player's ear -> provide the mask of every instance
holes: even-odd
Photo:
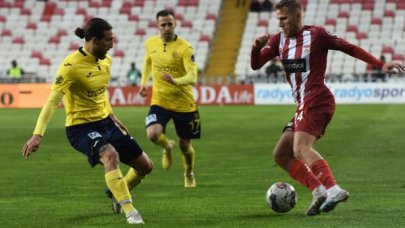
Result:
[[[98,44],[98,40],[95,36],[91,38],[90,42],[96,45]]]

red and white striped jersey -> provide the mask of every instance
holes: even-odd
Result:
[[[260,68],[266,63],[274,57],[279,56],[283,65],[287,80],[291,87],[293,96],[295,97],[297,103],[302,104],[308,99],[324,92],[328,89],[325,84],[325,74],[327,62],[327,58],[328,50],[338,50],[375,66],[382,67],[383,63],[361,48],[346,41],[326,31],[323,27],[313,26],[304,26],[300,32],[294,37],[285,37],[283,32],[271,37],[266,45],[262,49],[252,48],[251,55],[251,67],[255,70]]]

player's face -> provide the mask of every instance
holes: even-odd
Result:
[[[279,26],[286,37],[294,37],[299,32],[301,25],[301,13],[298,11],[294,12],[290,12],[286,7],[284,7],[280,9],[277,9],[276,14],[279,21]]]
[[[108,51],[110,49],[113,47],[113,34],[111,30],[107,31],[104,31],[104,35],[101,39],[95,38],[95,46],[94,53],[93,53],[96,57],[100,59],[104,59],[105,58]]]
[[[176,24],[174,19],[172,15],[167,15],[169,16],[162,16],[158,17],[157,23],[161,36],[166,42],[174,40],[175,36],[175,30]]]

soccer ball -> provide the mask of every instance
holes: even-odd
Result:
[[[285,182],[275,182],[267,191],[266,196],[266,200],[268,204],[269,207],[276,212],[280,213],[284,213],[290,211],[295,205],[297,201],[297,197],[295,189],[293,186]]]

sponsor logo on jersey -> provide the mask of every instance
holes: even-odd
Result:
[[[164,66],[155,66],[155,69],[159,72],[174,73],[179,72],[179,71],[178,67]]]
[[[63,65],[66,66],[64,67],[71,66],[73,65],[69,63],[67,63]]]
[[[303,45],[303,52],[306,54],[310,53],[310,45]]]
[[[106,89],[106,88],[103,87],[95,90],[88,90],[87,93],[88,93],[88,97],[95,97],[99,95],[104,93]]]
[[[90,72],[85,76],[88,78],[90,78],[92,76],[92,72]]]
[[[284,69],[287,73],[293,73],[302,72],[306,72],[306,63],[305,59],[283,59],[282,62]]]

